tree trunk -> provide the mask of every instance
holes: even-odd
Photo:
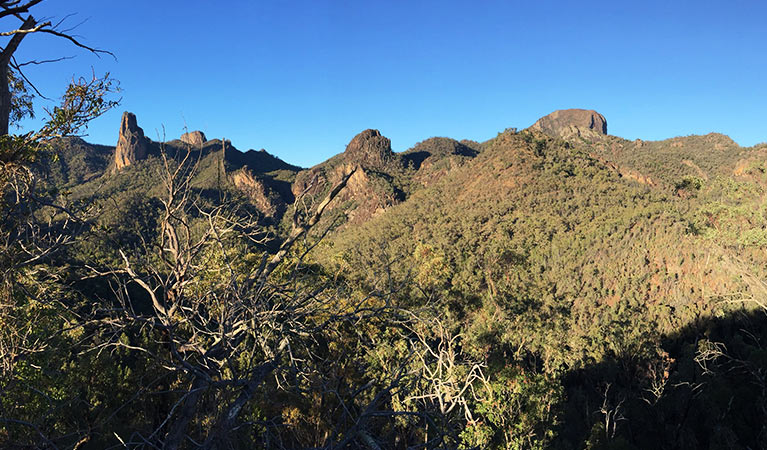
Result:
[[[11,60],[19,45],[27,33],[15,33],[0,54],[0,136],[6,136],[9,131],[11,107],[11,96],[8,73]],[[28,16],[20,28],[20,30],[28,30],[34,28],[37,23],[33,16]]]
[[[203,378],[198,376],[193,381],[190,391],[182,404],[177,418],[172,424],[163,446],[164,450],[177,450],[185,440],[186,436],[186,432],[189,424],[196,414],[199,402],[207,388],[207,382]]]
[[[256,390],[267,377],[277,366],[276,360],[272,360],[255,369],[251,378],[234,401],[228,406],[216,423],[202,447],[205,450],[215,450],[221,448],[227,448],[226,443],[228,441],[230,432],[234,426],[237,418],[244,406],[249,402]]]
[[[0,136],[6,136],[9,132],[9,126],[11,106],[11,95],[9,85],[9,81],[8,72],[9,68],[7,63],[3,64],[0,61],[1,66],[0,67]]]

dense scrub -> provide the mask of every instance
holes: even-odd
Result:
[[[564,141],[535,132],[510,130],[483,144],[434,138],[395,158],[395,169],[367,170],[337,161],[317,169],[328,181],[348,175],[348,183],[329,205],[327,215],[313,222],[316,208],[332,186],[324,185],[298,202],[277,222],[263,215],[229,183],[215,157],[193,161],[153,156],[120,173],[97,177],[90,173],[104,166],[103,155],[88,153],[46,166],[51,186],[67,187],[60,195],[85,215],[76,239],[17,273],[5,300],[16,307],[2,316],[5,342],[17,342],[18,354],[4,361],[0,390],[0,442],[11,448],[155,448],[530,448],[759,448],[767,446],[765,376],[766,221],[764,148],[732,149],[718,136],[680,138],[668,143],[630,143],[610,137]],[[397,198],[364,222],[345,221],[367,195]],[[60,211],[41,207],[36,216],[61,224],[68,217]],[[626,175],[626,168],[659,180],[653,186]],[[279,252],[295,232],[311,222],[315,227]]]

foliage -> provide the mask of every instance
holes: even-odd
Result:
[[[0,137],[3,287],[0,316],[0,445],[11,447],[108,448],[558,448],[767,448],[766,345],[767,261],[765,147],[741,148],[722,135],[693,136],[657,142],[631,142],[608,136],[555,139],[534,131],[507,130],[483,144],[433,137],[374,170],[352,164],[341,155],[298,176],[296,168],[260,154],[276,196],[299,198],[278,223],[264,216],[221,175],[238,162],[213,142],[195,154],[170,145],[123,171],[107,174],[111,150],[68,137],[117,103],[105,97],[116,87],[108,77],[75,80],[41,131]],[[24,84],[13,78],[19,118],[26,114]]]

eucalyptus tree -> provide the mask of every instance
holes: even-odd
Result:
[[[30,373],[38,367],[29,359],[52,348],[52,343],[61,332],[58,320],[47,320],[56,316],[54,304],[45,293],[52,293],[57,270],[50,263],[51,257],[75,240],[78,231],[88,221],[83,213],[40,187],[39,178],[33,166],[58,138],[80,134],[89,122],[119,104],[110,96],[118,90],[116,82],[107,76],[99,77],[93,75],[73,79],[63,90],[60,104],[46,111],[42,127],[11,133],[11,128],[23,118],[34,115],[33,98],[41,95],[23,72],[25,66],[64,59],[42,57],[20,62],[15,56],[26,36],[44,34],[67,40],[77,47],[96,54],[109,53],[84,44],[64,26],[64,21],[38,20],[39,15],[32,10],[43,0],[0,0],[0,37],[4,39],[0,53],[0,440],[7,438],[5,426],[12,425],[27,429],[44,443],[48,442],[38,425],[18,417],[17,412],[33,400],[27,397],[16,397],[14,393],[23,392]]]

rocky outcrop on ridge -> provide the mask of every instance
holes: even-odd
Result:
[[[202,131],[197,130],[188,132],[181,135],[180,140],[184,143],[196,148],[201,147],[207,140],[205,135]]]
[[[559,110],[541,118],[533,124],[530,128],[554,137],[567,137],[574,134],[580,135],[583,130],[588,130],[600,135],[607,135],[607,122],[604,116],[593,110],[575,109],[567,109],[565,110]],[[570,127],[576,127],[575,131]]]
[[[347,162],[359,165],[365,168],[379,170],[384,168],[397,160],[397,156],[392,151],[390,139],[381,135],[380,131],[373,129],[366,129],[354,137],[347,146],[344,155]]]
[[[116,172],[141,160],[146,159],[149,151],[150,140],[144,136],[144,132],[137,124],[137,120],[135,114],[128,112],[124,112],[122,116],[118,140],[114,155],[114,160],[113,171]]]
[[[318,165],[298,173],[292,187],[293,196],[307,195],[320,198],[347,173],[353,169],[357,169],[344,190],[333,203],[331,209],[342,206],[349,223],[362,223],[391,206],[404,200],[405,196],[399,184],[405,171],[402,157],[392,151],[390,140],[382,135],[378,130],[367,129],[353,137],[343,152]]]

